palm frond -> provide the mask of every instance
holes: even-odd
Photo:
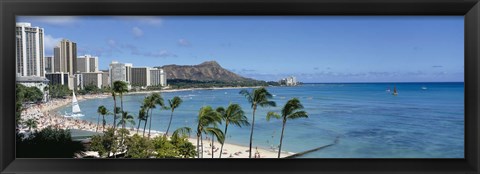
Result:
[[[272,118],[280,119],[281,117],[278,113],[271,111],[267,113],[266,120],[269,121],[270,121],[271,118],[274,117]]]
[[[308,118],[308,115],[306,111],[298,111],[294,113],[287,116],[287,119],[291,119],[304,118]]]
[[[176,136],[178,137],[179,135],[186,136],[186,134],[190,134],[191,132],[191,128],[189,127],[182,127],[177,129],[173,132],[172,136]]]
[[[207,134],[213,134],[221,144],[223,144],[225,140],[225,136],[223,132],[219,129],[214,127],[208,127],[204,129]]]
[[[263,102],[259,102],[258,105],[260,105],[262,107],[276,107],[276,102],[272,101],[261,101]]]

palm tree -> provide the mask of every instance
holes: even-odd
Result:
[[[182,102],[183,102],[181,98],[177,96],[175,96],[171,101],[169,98],[168,103],[169,101],[169,106],[171,110],[171,115],[170,119],[165,135],[166,136],[168,135],[169,129],[172,121],[173,115],[174,110],[178,107],[179,107]]]
[[[212,151],[212,158],[214,158],[214,138],[218,138],[216,139],[222,144],[222,148],[225,140],[225,135],[221,130],[217,128],[215,124],[213,124],[213,127],[206,127],[204,130],[205,133],[207,134],[211,134],[212,136],[212,147],[211,145]]]
[[[122,125],[125,126],[127,122],[133,124],[131,125],[135,125],[134,116],[131,115],[131,113],[130,115],[128,111],[124,111],[126,112],[122,112],[122,118],[119,122],[118,125]],[[125,129],[125,127],[121,128],[124,129]]]
[[[160,109],[165,108],[164,101],[164,100],[160,94],[161,93],[154,93],[150,95],[150,107],[151,105],[153,109],[154,108],[156,107],[154,106],[158,104],[160,107]],[[150,137],[151,133],[150,135],[152,120],[153,114],[150,115],[150,119],[149,128],[148,137]],[[151,111],[152,113],[152,110]]]
[[[207,126],[221,122],[221,118],[220,114],[212,109],[213,108],[209,106],[205,106],[200,109],[198,116],[197,135],[197,148],[198,156],[196,157],[200,158],[201,153],[203,158],[203,138],[202,133],[204,133]],[[202,146],[201,150],[200,148],[200,141],[202,145]]]
[[[141,109],[139,111],[138,118],[139,122],[138,120],[137,134],[138,134],[140,126],[142,120],[146,122],[147,118],[147,116],[146,112],[145,107],[141,106]]]
[[[38,122],[34,119],[29,119],[24,122],[27,127],[28,127],[28,131],[30,132],[32,128],[37,128],[37,126]]]
[[[216,109],[221,115],[225,123],[225,130],[224,128],[225,139],[226,139],[228,127],[228,126],[231,122],[232,124],[240,127],[245,126],[249,126],[250,124],[242,109],[240,105],[236,104],[230,104],[226,110],[222,107],[220,107]],[[223,146],[224,144],[223,142],[221,146],[219,158],[221,158],[223,150]]]
[[[280,158],[282,144],[284,132],[285,127],[287,119],[308,118],[307,112],[303,110],[303,106],[297,98],[293,98],[288,101],[282,109],[281,112],[281,117],[278,113],[272,112],[268,112],[267,117],[267,121],[269,121],[271,117],[277,118],[278,119],[282,118],[283,122],[282,125],[282,129],[278,154],[278,158]]]
[[[113,113],[114,117],[113,122],[113,127],[114,133],[115,135],[116,125],[116,120],[117,116],[116,115],[118,112],[116,104],[116,95],[115,91],[112,90],[111,92],[113,100],[114,100],[114,108]]]
[[[251,104],[251,108],[253,109],[252,117],[250,138],[249,151],[249,158],[251,158],[252,150],[253,133],[254,129],[255,118],[255,114],[257,107],[258,106],[262,107],[266,107],[270,106],[275,107],[276,105],[275,101],[270,101],[268,100],[272,98],[272,94],[269,93],[266,88],[262,87],[261,88],[253,89],[252,93],[244,89],[239,92],[240,94],[245,96],[250,104]]]
[[[173,132],[172,137],[176,136],[179,137],[180,135],[185,136],[187,135],[185,134],[190,134],[191,130],[191,128],[189,127],[182,127],[177,129]]]
[[[122,81],[115,81],[113,85],[113,91],[119,94],[120,95],[121,105],[121,112],[123,113],[124,109],[123,111],[123,94],[128,92],[128,84],[126,82]],[[125,128],[125,123],[127,122],[123,121],[122,128]]]
[[[151,114],[149,114],[149,110],[151,112],[152,109],[155,108],[155,105],[150,96],[148,96],[144,98],[143,102],[142,107],[146,109],[146,116],[143,130],[143,134],[142,136],[144,137],[146,129],[147,124],[148,122],[148,118],[149,118]]]
[[[102,125],[102,131],[104,131],[105,125],[106,124],[105,115],[109,114],[108,113],[108,109],[104,106],[102,105],[98,107],[97,112],[98,113],[101,115],[102,115],[103,124]],[[97,124],[98,126],[98,121]]]
[[[97,133],[98,129],[100,121],[101,109],[105,107],[103,106],[104,105],[100,106],[97,108],[98,117],[97,118],[97,122],[96,131]]]

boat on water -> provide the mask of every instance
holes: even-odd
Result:
[[[395,85],[394,88],[392,95],[397,96],[398,94],[396,87]]]
[[[81,113],[80,105],[79,107],[78,101],[74,92],[73,91],[72,100],[72,113],[67,113],[66,111],[64,117],[82,117],[85,115]]]
[[[423,90],[427,90],[428,88],[424,86],[422,86],[421,89]]]

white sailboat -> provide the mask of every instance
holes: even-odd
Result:
[[[81,113],[81,110],[79,106],[78,101],[76,97],[74,92],[73,91],[72,104],[72,113],[69,114],[65,113],[65,117],[81,117],[85,115]]]

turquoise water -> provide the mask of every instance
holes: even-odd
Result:
[[[389,88],[393,89],[393,85],[386,83],[375,83],[353,84],[307,84],[295,87],[269,87],[268,90],[276,96],[272,99],[279,105],[274,108],[261,108],[257,110],[254,137],[254,146],[267,148],[278,145],[281,128],[281,120],[266,121],[265,116],[268,111],[279,111],[288,99],[295,97],[300,99],[309,115],[307,119],[288,120],[286,125],[284,141],[282,150],[294,152],[300,152],[332,143],[339,136],[338,143],[327,148],[300,157],[303,158],[464,158],[464,83],[401,83],[395,84],[400,95],[394,96],[384,91]],[[198,90],[166,93],[162,94],[165,99],[170,99],[179,95],[185,102],[175,111],[171,130],[185,126],[195,128],[196,119],[199,108],[205,105],[210,105],[214,107],[222,106],[226,107],[230,103],[239,103],[243,108],[248,118],[251,119],[251,109],[244,97],[238,94],[241,89],[223,89],[219,90]],[[114,106],[112,98],[96,99],[78,102],[85,116],[80,119],[96,122],[97,116],[96,110],[99,105],[104,105],[111,110]],[[226,142],[248,146],[250,127],[241,128],[230,126]],[[137,114],[142,100],[147,94],[124,95],[124,104],[125,110]],[[165,131],[168,123],[170,111],[162,111],[156,109],[153,116],[152,129]],[[60,113],[71,110],[69,106],[60,109]],[[112,116],[108,116],[108,122],[112,123]]]

